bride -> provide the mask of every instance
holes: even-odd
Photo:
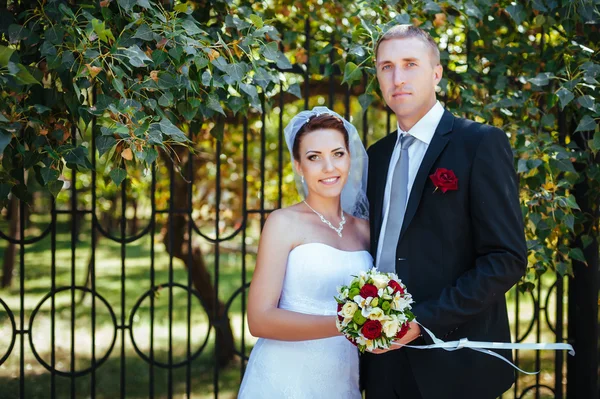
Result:
[[[303,111],[294,117],[285,130],[286,142],[294,163],[297,184],[305,199],[299,203],[272,213],[263,228],[257,256],[257,263],[250,288],[248,306],[248,321],[251,334],[260,338],[252,351],[239,393],[239,398],[360,398],[358,350],[336,329],[337,305],[334,299],[337,287],[348,283],[354,275],[371,268],[373,261],[368,251],[369,241],[368,206],[365,192],[366,186],[367,156],[356,129],[339,115],[325,107],[316,107],[311,111]]]

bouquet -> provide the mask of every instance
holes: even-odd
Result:
[[[409,330],[409,322],[415,319],[411,311],[411,305],[414,301],[396,274],[379,272],[375,267],[366,272],[362,272],[352,280],[348,286],[338,287],[338,294],[335,298],[338,304],[337,311],[338,316],[336,323],[338,330],[359,349],[361,353],[366,350],[371,351],[375,349],[388,349],[391,345],[393,340],[402,338]]]

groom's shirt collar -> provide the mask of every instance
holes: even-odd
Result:
[[[425,144],[429,145],[445,110],[438,100],[435,104],[407,133],[409,134]],[[400,136],[405,133],[398,125],[398,136],[396,145],[399,145]]]

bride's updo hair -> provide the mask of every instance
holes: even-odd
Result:
[[[296,161],[300,161],[299,149],[302,138],[307,134],[316,130],[325,129],[333,129],[338,131],[343,134],[346,150],[349,151],[349,138],[347,130],[345,129],[343,121],[335,116],[328,114],[321,114],[312,117],[301,127],[295,136],[292,151],[293,156]]]

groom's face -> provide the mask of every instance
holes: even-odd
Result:
[[[427,113],[435,103],[436,99],[435,89],[442,76],[442,67],[435,61],[430,47],[422,40],[418,38],[388,39],[380,43],[376,57],[377,76],[383,96],[386,102],[396,115],[400,126],[403,130],[407,131]]]

